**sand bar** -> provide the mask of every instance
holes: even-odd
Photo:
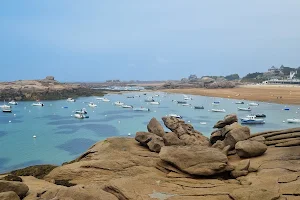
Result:
[[[228,98],[245,100],[269,102],[283,104],[291,104],[300,105],[300,86],[280,85],[245,85],[234,88],[222,89],[209,89],[201,88],[179,89],[169,89],[163,90],[164,92],[177,93],[197,95]]]

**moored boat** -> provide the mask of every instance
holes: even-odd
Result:
[[[4,107],[3,109],[2,107],[2,112],[11,113],[12,111],[10,107]]]
[[[142,107],[138,107],[140,108],[134,108],[133,111],[150,111],[150,109]]]
[[[250,107],[246,108],[244,108],[238,107],[238,110],[241,111],[251,111],[251,108]]]
[[[75,115],[74,113],[74,117],[80,119],[84,119],[85,118],[83,114],[76,113]]]
[[[293,118],[295,119],[287,119],[286,121],[289,123],[300,123],[300,119]]]
[[[265,118],[267,116],[264,114],[256,114],[254,115],[258,118]]]
[[[259,104],[254,102],[247,104],[250,106],[259,106]]]
[[[97,107],[97,105],[92,102],[91,102],[87,105],[90,107]]]
[[[133,106],[129,105],[122,105],[122,108],[133,108]]]
[[[185,101],[177,101],[177,104],[187,104],[187,102]]]
[[[72,98],[68,98],[67,101],[70,102],[75,102],[76,100]]]
[[[240,101],[239,101],[234,104],[244,104],[244,102]]]
[[[255,115],[248,115],[247,117],[239,119],[241,120],[241,124],[263,124],[266,122],[262,119],[257,119]]]
[[[43,107],[45,105],[41,102],[36,102],[38,103],[33,103],[32,106],[39,106]]]
[[[19,104],[15,101],[13,100],[11,101],[7,104],[13,105],[17,105]]]
[[[97,97],[96,100],[104,101],[103,100],[105,99],[102,97]]]
[[[211,109],[212,112],[226,112],[226,110],[224,109]]]
[[[110,100],[106,98],[102,98],[104,99],[101,101],[106,102],[110,102]]]
[[[114,104],[114,105],[119,106],[125,105],[123,104],[125,103],[118,101],[116,101]]]
[[[152,98],[148,98],[143,101],[147,102],[152,102],[156,101]]]
[[[194,109],[204,109],[204,106],[194,106]]]
[[[184,118],[182,116],[175,114],[170,114],[166,116],[178,118],[180,119]]]
[[[127,98],[134,98],[134,96],[127,96]]]
[[[1,109],[6,108],[11,108],[11,106],[5,104],[5,100],[4,99],[4,104],[0,106],[0,108],[3,108]]]
[[[84,108],[80,110],[75,110],[75,113],[78,114],[87,114],[87,112],[85,108]]]
[[[213,102],[212,105],[215,106],[219,106],[221,104]]]

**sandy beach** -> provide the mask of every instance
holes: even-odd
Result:
[[[164,92],[177,93],[197,95],[228,98],[245,100],[260,101],[276,103],[283,104],[293,104],[300,105],[300,86],[280,85],[245,85],[234,88],[222,89],[208,89],[202,88],[180,89],[169,89],[163,90]]]

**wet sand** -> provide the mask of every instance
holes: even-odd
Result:
[[[280,85],[246,85],[235,88],[223,89],[206,89],[202,88],[180,89],[169,89],[163,90],[164,92],[177,93],[197,95],[228,98],[244,100],[259,101],[269,102],[283,104],[291,104],[300,105],[300,86]]]

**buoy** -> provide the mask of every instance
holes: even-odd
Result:
[[[200,122],[201,126],[202,125],[208,124],[205,122]]]
[[[128,133],[128,136],[131,136],[131,133]]]
[[[70,116],[73,117],[73,115]]]
[[[16,114],[13,115],[16,116]]]
[[[285,121],[282,122],[285,123]]]
[[[8,122],[11,123],[11,121]]]
[[[117,122],[120,123],[120,121]]]
[[[156,112],[156,110],[153,111]]]
[[[36,138],[36,135],[33,135],[33,138]]]
[[[94,111],[93,110],[93,112],[94,112]]]
[[[190,121],[187,122],[190,123]]]

